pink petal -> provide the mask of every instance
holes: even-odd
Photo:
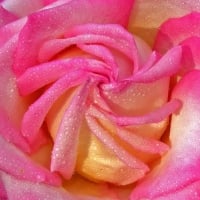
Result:
[[[0,136],[0,143],[1,147],[0,152],[0,169],[22,180],[27,180],[38,183],[41,182],[47,183],[53,185],[58,185],[62,184],[60,179],[57,175],[52,173],[45,168],[42,167],[36,164],[31,160],[27,157],[27,155],[22,152],[14,146],[6,141],[2,138]]]
[[[79,136],[79,131],[86,107],[86,101],[88,96],[91,83],[87,82],[86,82],[75,97],[73,98],[71,103],[67,109],[64,115],[57,133],[53,149],[52,156],[51,167],[51,171],[57,171],[61,173],[66,179],[70,179],[74,172],[76,161]]]
[[[25,152],[31,152],[31,151],[30,147],[27,142],[22,136],[19,128],[15,127],[13,123],[11,121],[7,114],[5,114],[5,111],[0,110],[0,135],[4,137],[6,140],[15,145],[21,149]]]
[[[89,25],[82,25],[76,26],[70,30],[65,34],[65,37],[72,37],[82,35],[87,35],[87,34],[103,36],[107,36],[111,38],[111,40],[114,39],[117,41],[113,47],[115,48],[118,46],[119,46],[117,49],[124,51],[125,55],[129,57],[132,61],[133,59],[134,66],[137,70],[139,68],[138,51],[133,36],[120,26],[115,24],[103,25],[91,24],[87,24]],[[124,45],[125,46],[129,48],[124,48]],[[120,48],[120,46],[123,47],[123,48]],[[128,51],[125,49],[129,49]],[[121,45],[117,45],[120,44],[121,42]]]
[[[115,60],[113,55],[109,49],[102,45],[90,44],[82,44],[77,46],[79,47],[79,48],[88,53],[90,53],[90,54],[100,58],[101,59],[109,66],[110,66],[111,70],[111,77],[113,78],[112,81],[117,79],[118,75],[118,66]]]
[[[86,34],[82,34],[64,39],[58,39],[50,40],[44,43],[44,44],[41,48],[39,54],[39,58],[40,60],[45,58],[45,61],[50,59],[58,53],[63,50],[73,45],[85,44],[89,43],[90,44],[100,44],[117,50],[126,56],[132,61],[132,59],[135,63],[135,67],[138,68],[138,64],[137,51],[135,47],[134,49],[134,41],[132,40],[118,40],[120,39],[116,37],[112,37],[109,35],[97,35],[89,32]],[[49,49],[53,49],[50,53]],[[98,28],[98,27],[99,26],[95,27]]]
[[[4,8],[5,8],[15,15],[19,17],[22,17],[27,15],[41,8],[42,8],[43,4],[43,0],[35,0],[30,3],[30,1],[28,0],[14,0],[16,1],[10,0],[4,0],[2,4]]]
[[[6,42],[4,44],[0,49],[0,84],[1,82],[0,93],[0,134],[8,141],[16,145],[20,148],[29,153],[30,149],[30,148],[25,139],[21,136],[20,131],[20,125],[22,117],[24,113],[27,108],[27,103],[25,99],[21,98],[19,94],[18,95],[18,90],[15,82],[16,80],[13,74],[11,69],[12,61],[13,56],[16,45],[16,41],[17,37],[13,36]]]
[[[17,17],[5,9],[0,5],[0,20],[1,18],[0,23],[0,27],[5,25],[13,21],[17,20]]]
[[[135,134],[134,133],[121,128],[118,128],[116,135],[120,137],[121,140],[127,142],[127,144],[130,144],[133,148],[138,150],[139,151],[155,154],[161,154],[161,155],[167,151],[169,149],[167,145],[159,141],[154,140],[149,138],[146,138],[142,136],[137,136],[139,135]]]
[[[111,111],[117,115],[115,116],[125,116],[129,117],[134,116],[142,116],[146,114],[156,110],[161,107],[167,102],[169,85],[169,79],[165,78],[151,83],[133,83],[127,82],[124,86],[124,82],[115,84],[114,83],[110,84],[106,84],[102,85],[102,89],[100,94],[106,103],[110,110],[104,106],[105,110],[109,112]],[[167,118],[154,126],[151,124],[147,124],[140,126],[137,129],[136,126],[137,134],[156,139],[160,138],[167,124]],[[102,103],[100,102],[97,106],[101,107]],[[148,103],[151,102],[151,104]],[[157,116],[159,115],[154,115]]]
[[[20,31],[24,25],[26,21],[26,18],[22,18],[22,19],[16,21],[12,23],[7,24],[0,28],[0,36],[1,34],[0,41],[0,46],[1,48],[8,42],[14,38],[15,38],[15,42],[17,43],[18,35]]]
[[[175,99],[172,100],[164,105],[160,108],[156,110],[146,114],[140,116],[126,117],[121,116],[117,116],[113,113],[106,113],[107,116],[117,124],[121,126],[139,125],[144,124],[152,123],[156,123],[160,122],[166,118],[170,115],[177,111],[177,110],[181,108],[181,103],[179,100]]]
[[[107,147],[113,151],[119,159],[123,162],[128,166],[134,169],[136,169],[140,170],[141,176],[141,177],[149,170],[147,165],[146,165],[136,158],[129,153],[120,146],[110,135],[109,132],[102,127],[101,126],[93,116],[89,116],[90,114],[89,112],[86,117],[88,125],[93,134]]]
[[[200,13],[194,12],[192,13],[187,15],[179,18],[175,18],[167,20],[165,23],[163,23],[159,30],[155,43],[154,48],[158,51],[162,53],[166,51],[171,48],[171,47],[181,43],[184,40],[191,37],[196,36],[200,36]]]
[[[144,82],[144,83],[153,81],[166,77],[170,76],[169,77],[173,75],[179,71],[181,67],[182,49],[180,46],[178,46],[171,49],[153,66],[148,70],[147,70],[144,72],[142,71],[137,73],[132,76],[134,77],[130,79],[134,81],[135,82]]]
[[[89,64],[86,60],[80,58],[77,58],[73,59],[69,59],[54,61],[43,63],[39,65],[32,67],[31,67],[25,71],[25,73],[20,76],[17,80],[17,84],[21,95],[27,95],[57,80],[67,74],[72,72],[83,68],[87,68]]]
[[[2,197],[2,200],[4,199],[15,200],[42,200],[46,199],[51,200],[99,200],[102,198],[80,195],[75,195],[70,193],[62,188],[58,187],[55,187],[47,185],[40,183],[34,183],[17,179],[3,172],[0,172],[0,180],[3,184],[0,184],[0,191],[2,191],[2,193],[0,193],[0,197]],[[118,200],[115,198],[106,197],[103,199],[108,200]]]
[[[29,108],[25,114],[22,121],[22,132],[23,136],[27,138],[28,141],[32,144],[37,143],[37,139],[40,134],[39,130],[42,125],[45,118],[48,112],[55,101],[65,92],[72,87],[80,84],[85,78],[85,73],[81,71],[75,71],[68,74],[66,75],[60,79],[56,82],[40,96],[40,98],[36,100],[33,104],[29,106]]]
[[[200,185],[200,181],[196,181],[187,186],[181,189],[176,191],[176,192],[168,194],[169,195],[161,196],[160,197],[153,199],[156,200],[175,200],[179,199],[184,200],[199,200],[200,198],[200,189],[199,191]]]
[[[186,51],[184,52],[183,50],[183,58],[185,59],[183,63],[183,64],[187,64],[188,59],[189,60],[191,60],[194,62],[189,64],[191,65],[189,66],[193,66],[189,68],[190,67],[184,66],[188,72],[189,69],[190,71],[192,67],[195,67],[196,69],[200,69],[200,54],[199,50],[200,46],[200,36],[195,36],[193,37],[188,38],[181,42],[181,46],[182,45],[186,48],[190,50],[190,52]]]
[[[133,148],[138,150],[139,151],[146,152],[150,153],[155,154],[157,153],[162,154],[168,150],[168,146],[161,142],[151,139],[148,137],[146,137],[146,138],[131,131],[129,131],[117,125],[115,134],[123,141],[132,146]],[[108,120],[106,116],[102,111],[101,113],[101,108],[97,108],[93,106],[92,105],[89,111],[90,115],[97,118],[97,119]]]
[[[142,198],[159,199],[176,199],[176,193],[177,197],[185,197],[183,199],[192,199],[193,196],[196,198],[195,193],[199,200],[199,187],[200,173],[199,169],[200,163],[200,143],[199,138],[200,128],[199,124],[200,116],[200,109],[199,105],[200,93],[199,87],[200,81],[200,71],[197,70],[190,73],[183,78],[178,84],[173,92],[172,98],[176,98],[181,100],[183,102],[183,106],[179,114],[173,115],[170,132],[171,149],[168,154],[164,157],[159,165],[145,178],[140,183],[133,191],[131,196],[133,200],[138,200]],[[188,196],[192,194],[190,189],[192,189],[194,195]],[[197,184],[195,187],[195,181]]]
[[[149,1],[141,0],[136,0],[132,12],[132,14],[129,25],[129,30],[137,35],[141,36],[142,38],[150,44],[153,45],[156,34],[161,24],[170,18],[179,17],[180,17],[189,13],[193,11],[200,11],[200,7],[199,0],[169,0],[165,1],[161,0],[147,0]],[[192,30],[192,28],[189,28],[189,30]]]
[[[41,45],[45,40],[49,39],[58,38],[64,35],[64,34],[69,28],[78,24],[93,23],[115,23],[123,25],[127,25],[128,20],[132,4],[132,0],[127,0],[125,4],[124,1],[120,0],[115,1],[111,0],[97,0],[93,1],[85,0],[80,0],[78,1],[74,0],[60,6],[40,11],[29,16],[28,21],[20,34],[14,69],[17,74],[21,74],[23,72],[29,67],[37,64],[38,50]]]

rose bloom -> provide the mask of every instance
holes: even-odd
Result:
[[[198,0],[187,1],[183,0],[168,1],[158,0],[40,0],[0,0],[0,15],[0,176],[0,200],[114,200],[145,200],[200,200],[200,64],[200,12],[200,4]]]

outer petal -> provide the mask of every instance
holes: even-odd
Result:
[[[2,170],[7,173],[12,175],[22,180],[26,180],[31,181],[37,183],[44,182],[53,185],[58,185],[62,184],[60,179],[56,174],[52,173],[45,168],[40,166],[36,164],[22,152],[18,149],[12,145],[10,144],[0,137],[0,144],[1,148],[0,153],[0,170]]]
[[[178,44],[180,44],[184,47],[183,50],[183,60],[182,64],[186,70],[189,68],[194,67],[199,68],[200,62],[199,56],[200,40],[200,13],[195,12],[190,14],[183,17],[179,18],[170,19],[163,24],[160,28],[155,42],[154,48],[158,51],[162,53],[166,52],[169,49],[174,46]]]
[[[196,36],[200,36],[200,13],[194,12],[190,14],[180,18],[176,18],[170,19],[164,23],[162,25],[159,30],[156,40],[154,48],[159,51],[162,52],[164,52],[173,46],[178,44],[184,40],[191,37]]]
[[[27,23],[20,34],[14,69],[17,74],[21,74],[25,69],[37,63],[38,50],[41,45],[44,41],[49,39],[62,37],[67,30],[71,27],[75,25],[87,23],[116,23],[124,25],[127,25],[132,4],[132,0],[127,0],[125,4],[124,1],[120,0],[97,0],[93,1],[85,0],[73,0],[60,6],[49,9],[43,10],[30,16]]]
[[[181,45],[183,45],[185,49],[188,49],[185,51],[183,51],[183,55],[184,61],[183,59],[183,64],[186,64],[187,65],[187,60],[189,59],[193,61],[193,63],[190,63],[190,66],[194,66],[195,68],[200,69],[200,54],[199,50],[200,46],[200,36],[196,37],[195,36],[193,37],[188,38],[182,42],[181,41]],[[187,66],[186,67],[187,70]]]
[[[10,0],[4,0],[2,3],[3,7],[8,10],[15,15],[19,17],[22,17],[27,15],[41,8],[42,8],[43,4],[43,0],[35,0],[30,2],[30,0],[14,0],[16,1]]]
[[[1,48],[0,49],[0,84],[1,82],[0,92],[0,135],[2,135],[8,140],[14,144],[21,148],[25,151],[29,151],[29,149],[28,145],[25,141],[20,134],[20,122],[22,118],[24,112],[27,108],[27,102],[19,96],[17,88],[15,82],[15,78],[12,73],[11,69],[9,67],[12,63],[12,59],[15,48],[16,42],[16,37],[14,36]]]
[[[165,1],[161,0],[137,0],[133,9],[131,18],[129,28],[131,31],[145,39],[148,43],[153,44],[155,36],[159,26],[166,20],[172,17],[179,17],[189,13],[192,11],[199,11],[200,9],[200,5],[199,0],[193,0],[189,1],[185,0],[169,0]]]
[[[200,160],[200,142],[199,138],[200,130],[200,108],[199,104],[200,98],[200,92],[199,88],[200,80],[200,71],[197,70],[190,73],[178,84],[173,93],[173,98],[178,98],[183,102],[183,106],[179,113],[173,116],[171,125],[170,138],[172,147],[168,154],[163,159],[158,167],[156,168],[143,180],[140,183],[133,192],[131,196],[131,199],[135,200],[143,198],[154,199],[179,199],[178,197],[182,197],[180,199],[187,200],[200,199],[199,190],[200,170],[199,172]],[[191,195],[191,189],[194,192]]]
[[[26,181],[22,181],[15,178],[1,171],[0,174],[0,180],[3,184],[3,187],[0,183],[0,198],[3,199],[7,199],[12,200],[10,199],[17,200],[44,200],[42,199],[51,200],[99,200],[102,198],[79,195],[75,195],[71,194],[65,190],[58,187],[49,186],[44,184],[37,184]],[[103,199],[108,200],[116,200],[116,198],[109,198],[106,197]]]
[[[9,12],[0,5],[0,20],[1,18],[0,23],[0,27],[17,19],[17,17],[11,13]]]

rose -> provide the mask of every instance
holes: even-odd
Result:
[[[149,161],[155,159],[155,155],[165,153],[168,147],[162,142],[154,140],[160,138],[166,128],[167,116],[179,109],[180,113],[173,116],[171,123],[170,137],[171,143],[169,152],[163,158],[161,164],[154,164],[152,172],[137,184],[131,195],[131,199],[152,198],[164,199],[175,198],[179,195],[182,199],[191,197],[190,191],[195,191],[198,196],[198,174],[197,170],[198,160],[197,138],[198,126],[197,120],[192,118],[189,110],[194,109],[198,117],[198,109],[193,102],[198,102],[198,71],[187,73],[191,68],[198,65],[198,59],[196,46],[198,38],[188,38],[192,35],[186,30],[186,41],[182,42],[178,37],[184,33],[182,28],[178,29],[177,25],[184,27],[187,23],[188,18],[194,20],[193,34],[198,35],[196,18],[198,14],[191,15],[167,22],[162,26],[158,34],[154,48],[156,52],[151,53],[147,45],[135,36],[134,38],[122,28],[127,22],[132,2],[128,1],[109,7],[109,2],[95,1],[92,8],[88,1],[58,1],[29,16],[1,28],[1,61],[2,65],[1,70],[2,80],[1,97],[1,143],[3,147],[1,153],[1,194],[2,198],[17,199],[21,198],[50,199],[60,199],[79,198],[83,191],[77,187],[77,177],[70,178],[75,171],[94,181],[104,181],[123,185],[136,181],[144,176],[150,165]],[[35,10],[50,2],[43,2],[35,1],[34,5],[26,7],[24,0],[13,6],[12,2],[5,1],[1,4],[8,9],[1,11],[3,25]],[[69,191],[73,191],[73,184],[78,194],[76,197],[56,187],[60,182],[58,175],[49,171],[48,159],[42,163],[44,167],[38,166],[39,160],[47,156],[52,148],[51,170],[58,172],[66,179],[72,179],[64,182],[64,186]],[[103,198],[114,199],[113,194],[100,183],[96,186],[90,182],[90,186],[97,192],[104,192]],[[176,74],[186,77],[175,87],[169,89],[169,77]],[[67,93],[68,101],[65,96],[54,102],[59,95],[68,88],[77,85],[81,85]],[[186,115],[189,121],[185,130],[181,130],[183,137],[177,135]],[[54,141],[53,148],[45,127],[40,128],[44,120],[47,125],[48,129]],[[63,53],[58,53],[64,48],[76,44],[82,51],[73,48]],[[20,151],[28,152],[34,151],[32,158],[34,162]],[[194,157],[184,159],[190,149],[194,153]],[[177,184],[166,189],[173,177]],[[176,37],[168,30],[176,25]],[[82,186],[87,183],[78,177],[78,183]],[[191,145],[188,140],[191,136],[196,143]],[[19,12],[18,6],[25,5],[23,12]],[[166,104],[167,96],[173,93],[170,101]],[[140,5],[145,7],[146,4],[138,1],[135,6]],[[67,22],[62,20],[67,15],[71,19]],[[187,62],[189,55],[195,62]],[[188,91],[188,84],[192,85],[192,92]],[[78,129],[83,135],[77,139]],[[175,176],[182,171],[186,176]],[[45,85],[49,85],[36,92],[34,91]],[[188,92],[188,96],[184,97],[184,90]],[[95,136],[87,134],[89,129]],[[88,123],[80,123],[84,118]],[[149,140],[145,134],[148,129]],[[133,17],[132,26],[137,17]],[[28,191],[32,186],[34,191]],[[85,16],[85,9],[89,14]],[[180,103],[184,104],[180,110]],[[133,9],[134,14],[138,11]]]

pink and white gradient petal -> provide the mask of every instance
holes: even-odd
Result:
[[[56,174],[51,172],[45,168],[33,162],[28,156],[13,145],[8,142],[1,137],[0,138],[0,143],[1,147],[0,154],[0,170],[1,170],[21,180],[27,180],[33,182],[39,183],[41,182],[46,183],[52,185],[60,186],[61,185],[61,181],[60,177]]]
[[[199,123],[200,119],[200,106],[199,108],[200,92],[199,88],[200,80],[200,71],[194,70],[188,74],[178,83],[173,92],[172,98],[175,98],[181,100],[183,104],[183,106],[179,113],[174,114],[172,118],[170,133],[170,137],[171,149],[163,158],[158,166],[146,177],[142,180],[132,193],[131,198],[135,200],[143,198],[152,199],[177,199],[176,194],[183,199],[193,199],[190,195],[192,189],[194,198],[195,199],[200,199],[199,192],[199,187],[200,173],[199,169],[200,161],[200,139],[199,141],[200,125]]]
[[[42,183],[38,183],[36,184],[29,181],[22,180],[14,178],[13,176],[9,175],[2,171],[0,171],[0,198],[3,199],[24,200],[37,200],[41,199],[56,200],[100,200],[103,198],[99,197],[93,197],[85,195],[75,194],[73,194],[64,189],[60,187],[56,187],[48,185]],[[106,197],[105,193],[104,200],[118,200],[117,198],[113,197]]]
[[[91,83],[90,81],[86,81],[86,83],[81,87],[80,91],[76,94],[75,95],[66,111],[65,112],[60,125],[57,133],[56,136],[52,153],[51,170],[52,171],[56,171],[61,173],[67,180],[71,178],[74,172],[74,171],[76,164],[78,145],[80,129],[82,120],[83,120],[85,111],[87,107],[87,100],[89,93],[90,88],[91,90]]]

